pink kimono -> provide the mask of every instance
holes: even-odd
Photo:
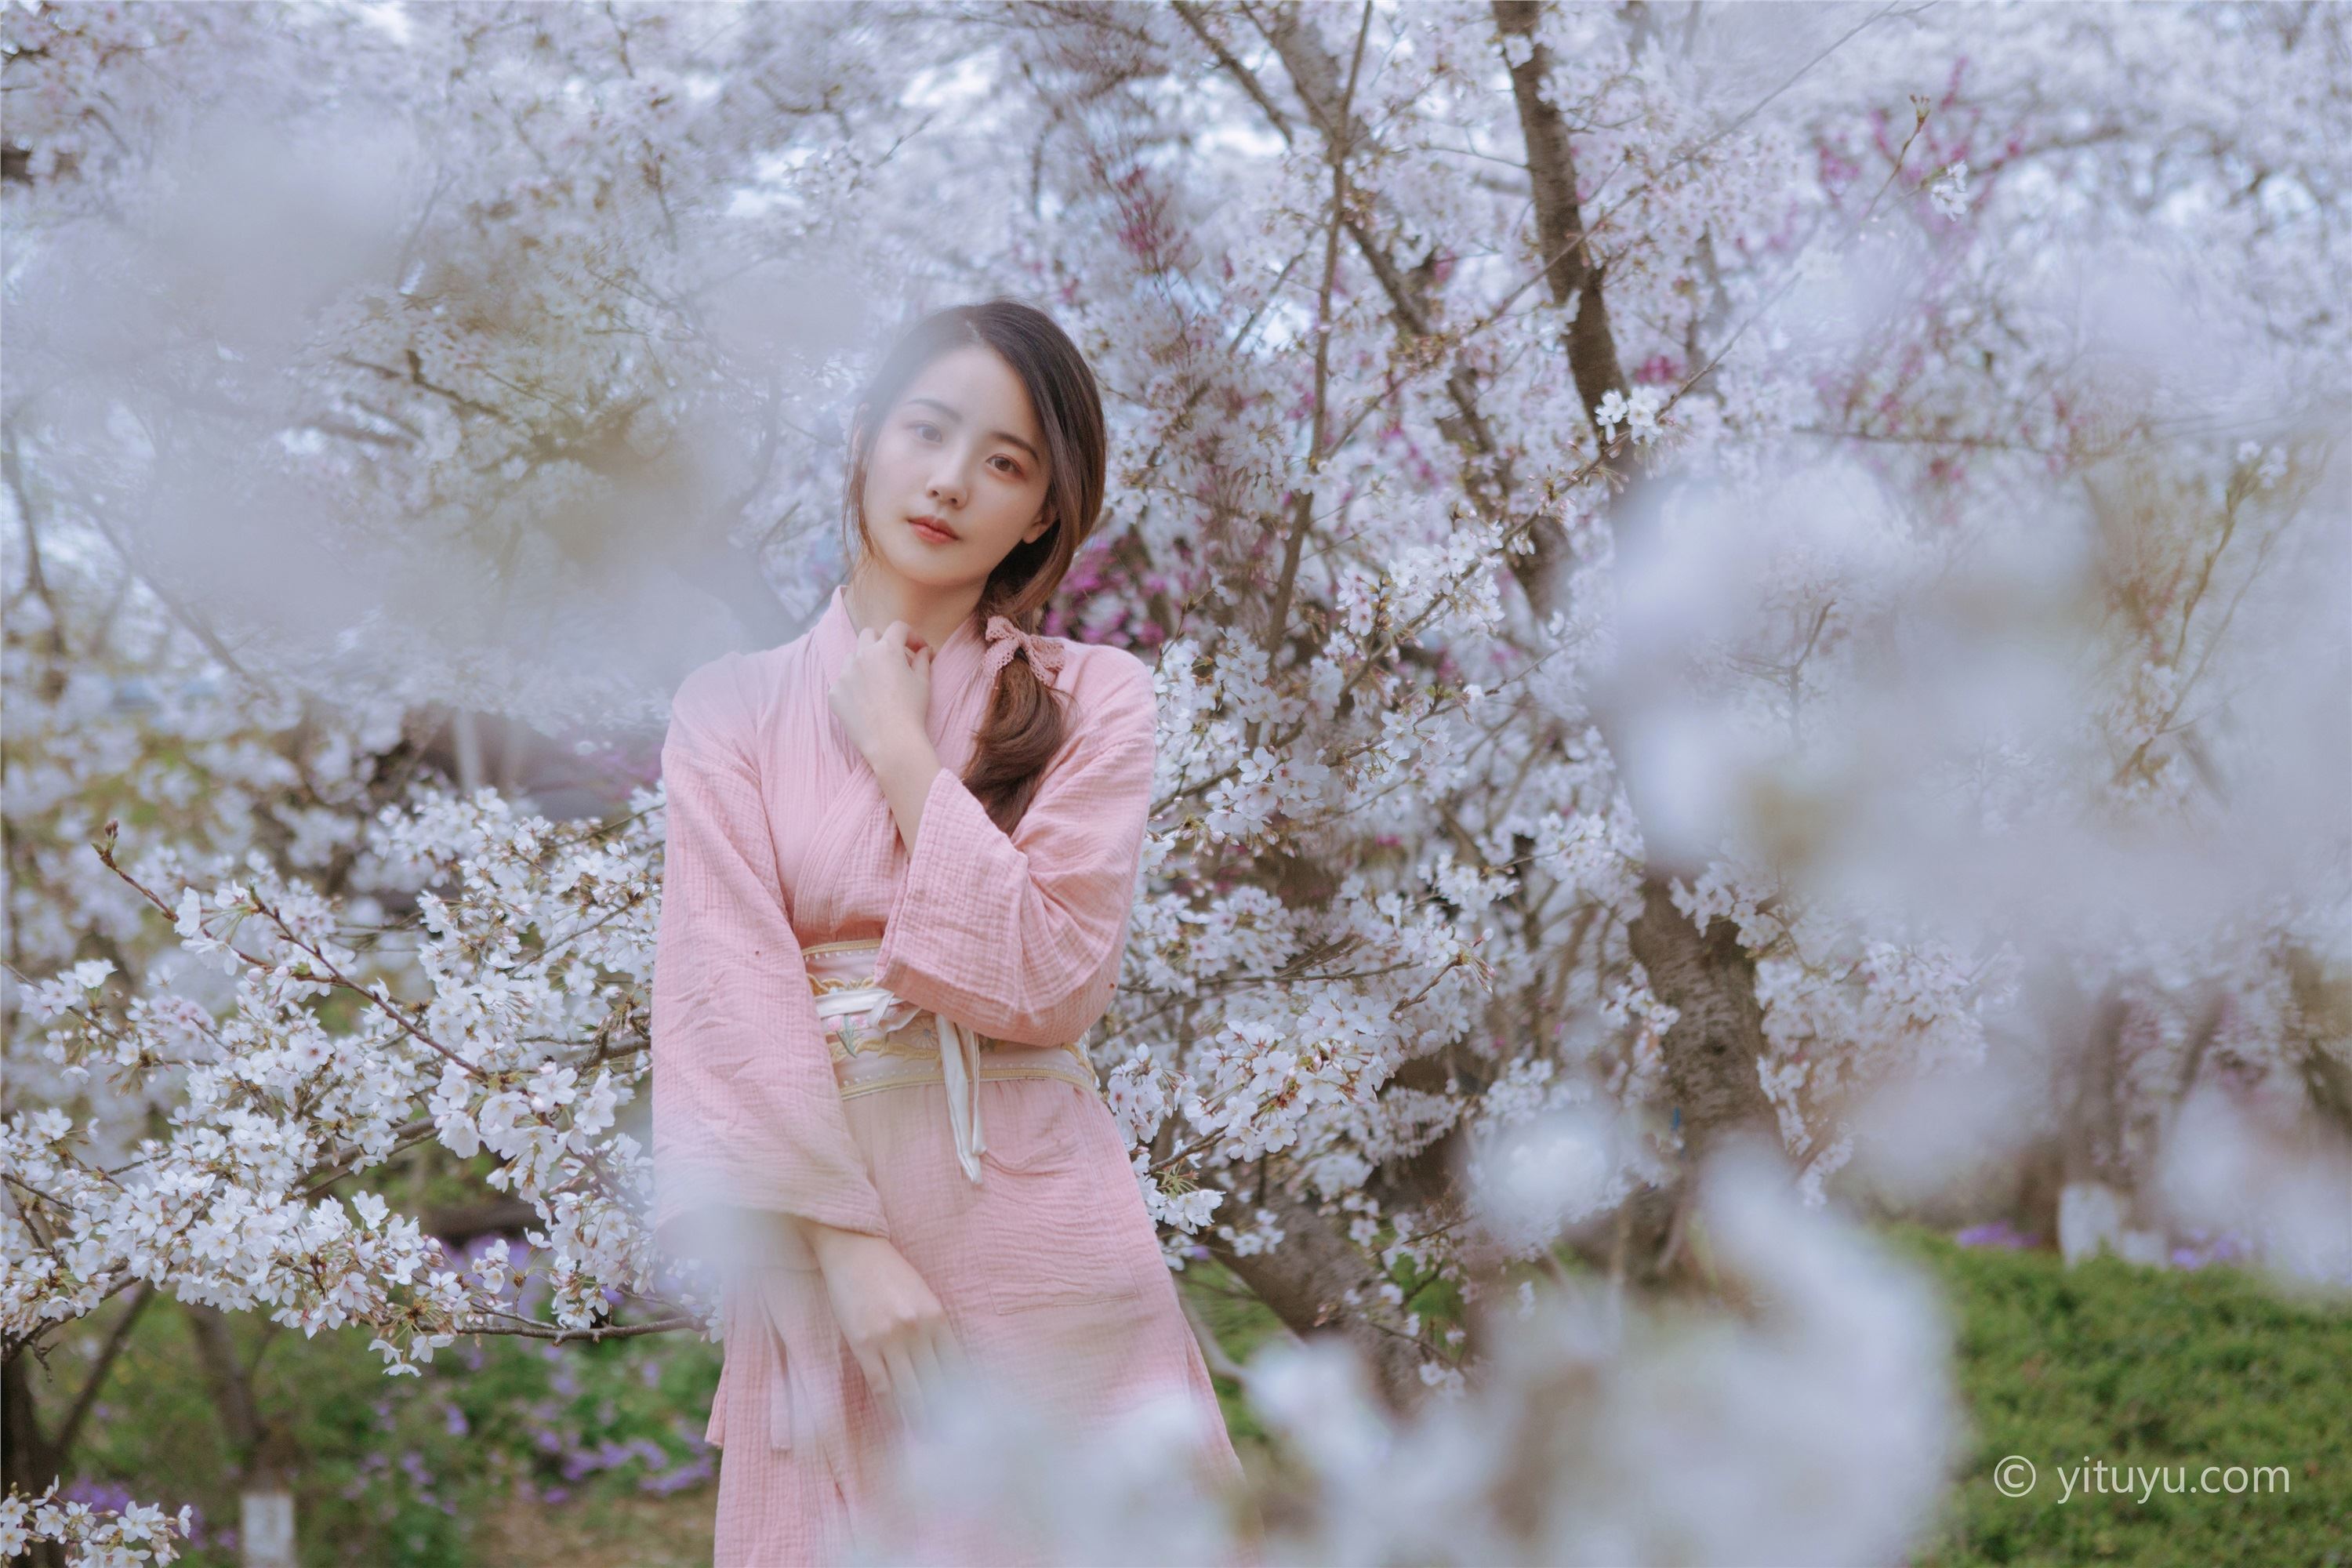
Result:
[[[1224,1482],[1240,1472],[1115,1120],[1099,1095],[1063,1078],[984,1079],[969,1088],[984,1144],[975,1164],[960,1160],[947,1084],[933,1081],[845,1097],[811,984],[873,984],[987,1040],[1035,1047],[1079,1042],[1109,1005],[1135,890],[1154,761],[1154,701],[1149,668],[1125,650],[1022,635],[1004,622],[967,622],[935,652],[928,730],[943,766],[929,789],[910,855],[876,778],[824,697],[856,641],[839,588],[815,626],[790,644],[704,664],[677,690],[666,744],[667,859],[652,999],[653,1150],[657,1236],[718,1210],[781,1211],[889,1238],[935,1293],[975,1368],[1084,1423],[1175,1389],[1197,1403],[1204,1439],[1199,1477]],[[875,1484],[893,1431],[839,1331],[814,1263],[777,1226],[744,1231],[763,1251],[728,1298],[724,1367],[707,1435],[722,1447],[715,1552],[718,1564],[802,1564],[837,1556],[878,1505]],[[1066,742],[1010,837],[960,781],[997,669],[1024,647],[1067,699]]]

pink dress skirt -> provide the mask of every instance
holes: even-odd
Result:
[[[1203,1437],[1192,1474],[1170,1477],[1171,1485],[1228,1486],[1241,1477],[1206,1366],[1179,1301],[1114,1116],[1098,1093],[1069,1079],[1093,1079],[1083,1054],[980,1044],[982,1072],[963,1092],[979,1125],[976,1184],[960,1157],[947,1081],[903,1082],[923,1065],[919,1044],[936,1038],[937,1017],[900,1003],[886,1041],[865,1030],[856,1058],[845,1061],[838,1019],[827,1021],[848,1127],[881,1198],[891,1240],[935,1294],[973,1370],[1082,1429],[1173,1389],[1194,1402]],[[836,1322],[814,1262],[787,1240],[772,1260],[730,1291],[723,1371],[707,1436],[722,1446],[714,1562],[720,1566],[822,1563],[842,1555],[854,1539],[906,1529],[910,1521],[887,1517],[884,1478],[898,1428],[876,1401]],[[869,984],[875,942],[813,946],[803,955],[816,993]],[[991,1077],[991,1069],[1012,1059],[1057,1062],[1061,1076]],[[877,1064],[901,1082],[862,1091],[854,1080],[874,1081]]]

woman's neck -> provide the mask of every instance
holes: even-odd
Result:
[[[979,605],[981,584],[939,590],[914,584],[897,574],[869,569],[853,572],[844,588],[844,598],[854,629],[880,631],[895,620],[904,620],[926,645],[937,651],[971,616]]]

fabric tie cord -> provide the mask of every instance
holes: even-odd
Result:
[[[983,1177],[978,1157],[985,1149],[979,1099],[979,1037],[972,1029],[933,1012],[952,1139],[959,1162],[971,1183],[981,1185]],[[855,1055],[860,1029],[887,1033],[903,1026],[922,1010],[884,986],[870,984],[829,991],[814,998],[819,1020],[839,1016],[845,1048]]]

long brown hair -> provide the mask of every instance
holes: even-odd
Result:
[[[974,615],[981,620],[1001,614],[1026,632],[1035,632],[1040,614],[1097,521],[1105,492],[1108,437],[1097,382],[1076,343],[1043,311],[1014,300],[1002,298],[934,311],[909,327],[882,359],[865,388],[853,418],[844,519],[866,552],[875,549],[861,503],[876,430],[915,377],[937,358],[960,347],[977,345],[994,350],[1020,376],[1045,437],[1049,479],[1045,509],[1051,526],[1035,540],[1016,543],[985,583]],[[1024,657],[1015,656],[999,672],[978,732],[976,749],[961,780],[1003,830],[1010,834],[1034,797],[1041,774],[1065,739],[1065,713],[1054,692]]]

